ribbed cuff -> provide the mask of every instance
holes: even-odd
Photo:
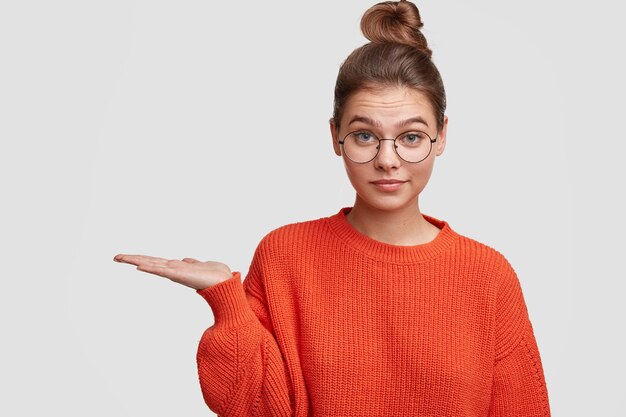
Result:
[[[223,325],[229,327],[233,327],[239,325],[256,318],[256,316],[247,301],[241,278],[240,272],[233,272],[232,277],[218,284],[202,289],[195,291],[206,300],[212,309],[214,317],[215,325]]]

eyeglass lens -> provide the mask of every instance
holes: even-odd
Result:
[[[382,143],[372,132],[359,131],[348,133],[344,139],[343,148],[347,157],[354,162],[361,163],[369,162],[375,158]],[[424,132],[418,131],[409,131],[401,134],[394,140],[395,150],[400,158],[408,162],[419,162],[425,159],[430,153],[432,147],[432,143],[429,135]]]

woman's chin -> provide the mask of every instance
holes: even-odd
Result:
[[[405,199],[394,198],[394,196],[388,196],[384,198],[364,199],[357,196],[355,206],[361,206],[370,210],[372,210],[389,213],[399,212],[407,210],[418,210],[417,198],[409,200]]]

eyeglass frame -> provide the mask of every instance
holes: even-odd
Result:
[[[393,149],[397,156],[402,160],[408,163],[419,163],[427,159],[432,151],[432,144],[436,142],[438,138],[439,130],[437,134],[433,140],[428,133],[420,130],[410,130],[399,134],[395,139],[379,138],[373,133],[366,130],[356,130],[350,132],[346,134],[342,140],[337,141],[341,146],[342,152],[344,152],[350,161],[359,164],[363,164],[368,163],[374,160],[378,155],[380,151],[381,145],[382,140],[389,140],[393,141]],[[363,162],[358,162],[353,160],[345,153],[344,144],[345,141],[348,136],[355,133],[360,133],[362,132],[366,132],[370,134],[376,138],[379,142],[375,149],[377,149],[376,153],[370,160]],[[396,140],[405,134],[411,132],[420,132],[425,134],[429,138],[430,142],[430,149],[428,153],[425,157],[418,161],[408,161],[400,156],[397,150],[398,146],[396,143]]]

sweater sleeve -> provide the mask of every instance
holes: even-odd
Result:
[[[243,284],[239,272],[234,272],[231,278],[216,285],[196,291],[211,305],[214,316],[214,324],[204,332],[198,346],[197,363],[200,385],[204,399],[209,408],[220,416],[270,416],[274,417],[291,416],[291,386],[288,371],[275,337],[270,319],[259,272],[254,259],[250,271]]]
[[[519,280],[511,267],[507,265],[506,275],[499,289],[496,306],[496,352],[489,417],[551,417],[547,389],[541,359]]]

